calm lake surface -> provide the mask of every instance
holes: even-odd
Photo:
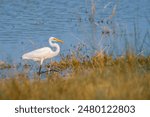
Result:
[[[32,50],[38,48],[45,46],[49,46],[48,42],[48,38],[51,36],[57,37],[61,39],[65,42],[61,47],[62,53],[67,53],[72,45],[77,45],[82,42],[89,46],[93,49],[103,49],[104,44],[108,45],[112,43],[113,47],[108,53],[114,50],[119,56],[125,49],[125,41],[121,41],[126,38],[131,45],[129,46],[135,45],[140,48],[137,52],[141,52],[140,49],[142,48],[144,55],[150,55],[150,45],[149,41],[150,37],[149,30],[150,32],[150,0],[114,0],[96,0],[92,3],[91,0],[35,0],[0,0],[0,60],[5,61],[9,63],[17,63],[22,61],[21,58],[22,54]],[[88,44],[94,42],[90,41],[95,38],[96,39],[95,43],[97,43],[98,39],[101,39],[101,43],[94,48],[92,44]],[[100,38],[106,38],[106,43]],[[117,40],[112,42],[112,38]],[[138,32],[141,35],[134,34]],[[136,28],[137,32],[134,32]],[[113,34],[107,34],[111,32]],[[57,56],[55,60],[58,60]],[[115,14],[113,17],[113,13]],[[107,33],[107,29],[109,30]]]

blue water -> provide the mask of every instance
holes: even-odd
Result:
[[[91,0],[28,0],[1,0],[0,3],[0,60],[5,61],[9,63],[17,63],[22,61],[21,58],[22,54],[34,49],[39,48],[45,46],[49,46],[48,41],[48,37],[53,36],[61,39],[65,42],[61,47],[61,53],[67,53],[69,49],[72,49],[71,45],[77,45],[82,42],[89,47],[91,51],[105,49],[109,51],[108,53],[112,52],[116,55],[122,54],[125,50],[126,46],[125,43],[125,39],[127,39],[130,46],[135,46],[143,48],[143,54],[148,55],[150,54],[150,45],[149,41],[150,37],[145,33],[150,32],[150,0],[112,0],[96,0],[92,3]],[[111,35],[107,35],[102,36],[102,31],[101,27],[105,26],[105,25],[110,27],[112,31],[115,29],[115,36]],[[91,8],[92,4],[94,5],[95,4],[96,11],[94,16],[94,21],[92,21],[91,14]],[[135,41],[134,30],[135,23],[140,35],[137,36]],[[115,15],[110,19],[107,17],[111,16],[113,8],[115,11]],[[95,38],[96,47],[94,47],[93,40]],[[137,53],[141,50],[137,48]],[[143,46],[140,44],[144,42]],[[112,44],[114,46],[109,46]],[[56,60],[58,59],[56,56]]]

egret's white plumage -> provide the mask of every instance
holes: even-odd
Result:
[[[63,43],[63,41],[58,39],[54,37],[50,37],[49,39],[49,43],[51,46],[52,47],[56,48],[56,49],[54,52],[51,48],[47,47],[44,47],[30,52],[26,53],[22,56],[22,59],[24,59],[36,61],[40,62],[40,65],[39,74],[44,60],[50,58],[54,57],[58,55],[60,51],[60,48],[58,44],[56,43],[52,43],[55,42],[59,42]]]

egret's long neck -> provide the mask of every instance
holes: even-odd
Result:
[[[58,44],[56,43],[52,43],[52,40],[50,38],[49,43],[51,46],[52,47],[56,48],[56,50],[52,52],[54,52],[54,55],[58,55],[60,51],[60,48]]]

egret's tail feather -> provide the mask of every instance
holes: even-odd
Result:
[[[28,56],[27,57],[25,53],[22,57],[22,59],[29,59]]]

